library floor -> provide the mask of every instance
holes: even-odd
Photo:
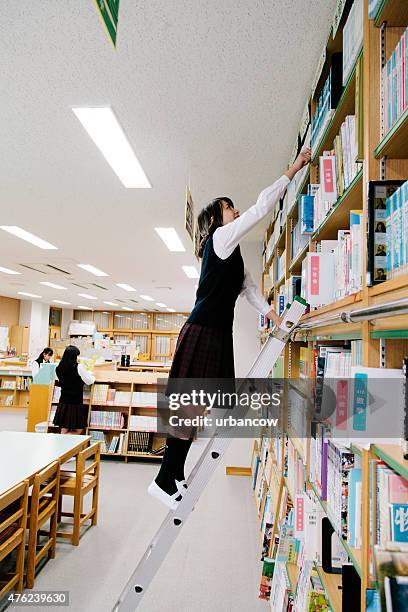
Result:
[[[139,609],[143,612],[154,612],[164,609],[170,612],[244,612],[270,609],[268,604],[257,599],[261,565],[259,561],[260,544],[255,505],[249,478],[226,476],[222,465],[215,474],[154,580]],[[158,464],[134,463],[127,464],[104,460],[102,464],[101,475],[99,524],[82,535],[79,549],[64,542],[59,543],[55,560],[48,562],[37,577],[34,590],[70,590],[70,609],[74,612],[109,612],[132,570],[165,516],[167,509],[146,494],[146,488],[156,473]],[[1,411],[0,416],[0,430],[25,431],[25,414]],[[197,441],[190,454],[187,471],[191,469],[203,447],[203,441]],[[24,610],[26,606],[10,607],[6,610]],[[60,608],[46,607],[51,612]]]

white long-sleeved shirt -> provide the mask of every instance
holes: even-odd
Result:
[[[258,197],[256,204],[252,206],[239,217],[230,223],[216,229],[213,235],[213,244],[215,253],[219,258],[224,259],[230,256],[243,237],[258,223],[266,216],[271,213],[278,200],[281,198],[286,188],[290,181],[286,175],[282,175],[275,183],[262,191]],[[247,269],[245,269],[245,273],[244,280],[241,292],[241,296],[245,296],[250,304],[259,312],[265,315],[271,308],[251,277]]]
[[[77,367],[78,374],[86,385],[90,385],[94,383],[95,381],[95,376],[88,370],[86,368],[83,364],[79,363]],[[56,378],[58,378],[57,374],[56,373]]]

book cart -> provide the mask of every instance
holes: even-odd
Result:
[[[350,230],[350,211],[360,212],[362,239],[359,253],[362,269],[362,283],[332,303],[313,309],[304,316],[298,333],[286,347],[279,366],[272,375],[295,382],[295,393],[301,393],[302,379],[316,382],[316,358],[320,347],[337,347],[358,356],[357,366],[373,368],[402,369],[403,359],[408,356],[408,278],[407,255],[400,268],[389,271],[388,278],[380,282],[365,273],[370,267],[369,207],[367,195],[369,181],[407,181],[408,174],[408,100],[397,98],[395,113],[389,107],[390,83],[383,76],[408,26],[408,4],[399,0],[363,1],[362,44],[354,50],[354,57],[334,109],[312,145],[312,163],[288,188],[287,194],[272,216],[264,241],[262,285],[264,293],[278,312],[284,297],[283,287],[302,275],[302,264],[309,254],[319,252],[321,241],[338,239],[339,230]],[[252,465],[253,484],[266,556],[277,559],[278,540],[288,506],[296,505],[299,492],[306,492],[338,533],[338,527],[314,479],[315,432],[312,420],[295,418],[295,425],[282,418],[280,434],[255,440]],[[378,587],[375,565],[376,526],[378,522],[376,496],[378,492],[377,472],[380,462],[408,481],[408,461],[404,460],[402,447],[396,439],[394,444],[355,445],[349,448],[356,466],[361,470],[361,540],[357,546],[351,546],[348,538],[338,538],[358,576],[357,583],[361,593],[358,609],[365,610]],[[355,161],[359,162],[346,186],[339,190],[338,197],[311,233],[300,241],[295,231],[301,215],[300,207],[301,195],[308,193],[308,185],[321,183],[319,159],[325,151],[336,149],[336,139],[349,115],[355,122]],[[345,24],[357,2],[339,0],[332,30],[320,60],[291,161],[295,158],[310,123],[319,111],[320,97],[328,76],[334,53],[342,51]],[[321,564],[314,560],[311,573],[320,577],[329,606],[336,612],[342,610],[342,574],[324,572]],[[295,595],[298,581],[305,579],[297,563],[286,562],[281,578],[284,586]],[[274,519],[265,547],[265,503],[271,508]],[[406,245],[408,216],[405,220],[402,239]],[[262,342],[267,332],[260,332]],[[299,248],[293,250],[294,239]],[[341,317],[344,311],[351,316]]]

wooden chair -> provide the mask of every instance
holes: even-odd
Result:
[[[24,481],[0,496],[0,561],[4,560],[12,551],[16,550],[16,560],[15,571],[7,573],[6,581],[0,579],[0,598],[7,592],[14,589],[18,592],[22,592],[24,573],[24,561],[25,539],[27,516],[28,481]]]
[[[76,472],[65,471],[61,471],[60,499],[59,512],[59,521],[63,516],[73,517],[73,532],[57,531],[57,536],[71,540],[74,546],[79,546],[80,528],[87,520],[91,520],[91,525],[97,525],[99,483],[100,465],[100,443],[95,443],[78,454]],[[62,512],[62,500],[65,495],[74,497],[74,512]],[[92,490],[92,507],[89,513],[83,514],[83,498]],[[86,460],[91,460],[90,466],[86,467]]]
[[[30,499],[29,518],[29,535],[27,559],[27,564],[26,585],[30,590],[34,585],[36,567],[42,558],[47,554],[49,559],[55,558],[58,509],[59,497],[60,473],[60,466],[58,461],[54,461],[35,476],[32,492]],[[41,529],[49,520],[49,526],[46,530]],[[46,536],[45,540],[39,541],[39,536]]]

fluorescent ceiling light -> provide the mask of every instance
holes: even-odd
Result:
[[[150,188],[151,184],[147,178],[140,163],[130,145],[125,134],[111,108],[107,107],[73,107],[73,111],[89,135],[126,188]]]
[[[40,284],[42,284],[42,285],[56,289],[63,290],[67,290],[67,288],[63,286],[49,282],[45,281],[41,281]]]
[[[64,301],[56,299],[55,299],[54,298],[53,303],[56,303],[64,305],[68,305],[71,303],[69,302]]]
[[[172,313],[176,312],[175,309],[171,308],[167,308],[168,313],[169,312],[173,312]]]
[[[162,240],[170,251],[175,252],[184,252],[185,249],[175,229],[171,227],[169,228],[162,228],[154,228],[157,233]]]
[[[86,299],[93,300],[97,300],[97,297],[90,295],[81,293],[77,294],[81,297],[85,298]]]
[[[77,264],[78,266],[79,267],[87,271],[96,276],[102,277],[106,277],[109,275],[108,274],[89,264]]]
[[[46,250],[57,250],[57,247],[47,242],[25,230],[17,226],[0,226],[1,229],[40,248]]]
[[[166,304],[160,302],[156,302],[156,305],[160,307],[166,308]]]
[[[129,292],[135,292],[136,290],[136,289],[129,285],[125,283],[117,283],[116,285],[121,288]]]
[[[123,310],[128,311],[133,311],[133,309],[131,308],[126,307],[122,307]]]
[[[18,294],[21,295],[29,297],[38,298],[42,298],[42,296],[35,294],[34,294],[27,292],[19,291]]]
[[[154,298],[151,297],[147,295],[140,295],[140,298],[146,301],[154,301]]]
[[[118,306],[118,304],[113,302],[107,301],[102,302],[107,305],[114,306]]]
[[[3,267],[0,266],[0,272],[2,272],[6,274],[13,275],[18,275],[22,273],[17,271],[16,271]]]
[[[89,310],[93,310],[92,308],[87,306],[81,305],[77,306],[78,309]]]
[[[183,271],[184,271],[188,278],[199,278],[199,274],[195,267],[196,266],[182,266]]]

